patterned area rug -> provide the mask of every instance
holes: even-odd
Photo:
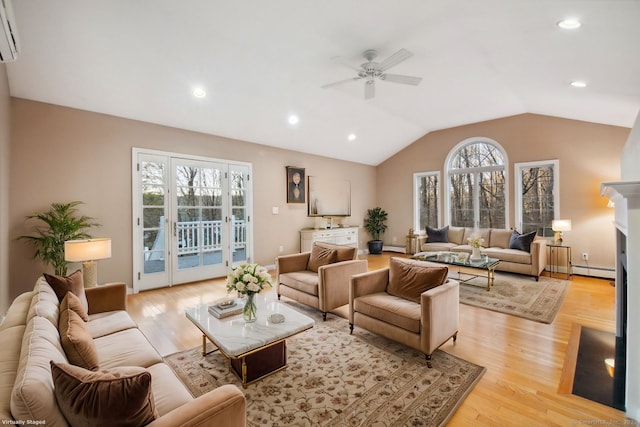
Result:
[[[460,303],[475,306],[528,319],[543,323],[552,323],[564,300],[570,281],[546,277],[541,277],[537,283],[533,277],[504,273],[496,273],[495,282],[490,291],[486,291],[486,278],[473,279],[466,284],[461,284],[460,291]]]
[[[433,368],[429,369],[423,354],[358,328],[350,336],[347,321],[332,315],[324,323],[318,313],[295,303],[288,303],[316,320],[315,327],[287,340],[287,368],[243,388],[247,401],[247,421],[249,426],[437,426],[444,425],[484,373],[485,368],[468,362],[441,351],[435,353],[432,360]],[[241,387],[241,381],[228,369],[228,363],[218,351],[202,357],[200,347],[168,356],[164,358],[196,397],[220,385],[230,383]]]

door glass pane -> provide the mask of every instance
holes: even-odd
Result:
[[[231,175],[230,189],[231,195],[232,229],[232,254],[233,262],[238,262],[247,259],[246,247],[247,243],[246,185],[246,174],[238,170],[232,170]]]
[[[178,250],[178,270],[210,265],[222,263],[222,177],[223,172],[219,169],[212,167],[201,167],[190,165],[179,165],[176,167],[177,217],[176,233]]]
[[[461,227],[474,227],[474,187],[473,183],[474,179],[474,175],[469,173],[463,174],[452,174],[450,178],[451,180],[451,196],[450,211],[451,225]]]
[[[553,190],[554,188],[554,165],[542,165],[540,166],[521,168],[522,204],[521,208],[522,216],[522,233],[536,231],[539,236],[548,236],[552,235],[551,226],[555,211]]]
[[[143,267],[144,274],[164,272],[166,268],[165,251],[165,192],[164,188],[165,178],[165,163],[148,161],[142,161],[141,164],[142,211]]]
[[[492,171],[479,174],[479,228],[506,228],[505,217],[505,179],[503,171]]]

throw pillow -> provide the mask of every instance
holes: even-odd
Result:
[[[62,346],[70,363],[84,368],[93,371],[97,370],[99,365],[98,356],[95,344],[92,337],[86,327],[85,323],[79,315],[74,311],[69,309],[60,312],[58,327]]]
[[[146,425],[153,421],[158,415],[156,411],[151,385],[151,374],[142,367],[120,367],[96,372],[92,372],[76,366],[50,361],[56,400],[59,408],[70,425],[75,426],[139,426]]]
[[[521,234],[514,230],[510,239],[509,246],[510,249],[516,249],[521,250],[526,252],[530,252],[530,247],[536,235],[536,231],[531,232],[526,234]]]
[[[448,243],[448,234],[449,226],[446,226],[439,229],[432,228],[428,226],[426,228],[427,239],[426,243],[437,243],[435,242],[444,243]]]
[[[387,293],[405,299],[420,303],[420,296],[423,292],[443,284],[446,280],[448,275],[448,270],[447,266],[437,267],[418,261],[391,257],[389,269],[389,283],[387,287]]]
[[[50,275],[46,273],[43,274],[47,282],[53,289],[60,302],[61,302],[69,291],[75,294],[79,298],[86,313],[88,313],[88,304],[84,289],[82,270],[77,270],[69,276],[62,276]]]
[[[311,251],[310,257],[308,263],[307,269],[311,271],[318,272],[318,268],[324,265],[330,264],[336,262],[337,255],[337,251],[333,249],[326,248],[319,245],[314,245]]]
[[[77,313],[85,322],[89,321],[89,318],[81,303],[80,299],[74,294],[71,292],[67,292],[67,294],[64,298],[60,304],[59,309],[60,312],[70,309]]]

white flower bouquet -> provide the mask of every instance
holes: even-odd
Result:
[[[467,239],[471,247],[475,248],[480,248],[484,244],[484,240],[482,237],[478,236],[473,236]]]
[[[246,295],[251,295],[256,294],[263,290],[271,288],[272,284],[272,279],[266,268],[257,264],[241,264],[231,270],[227,276],[227,291],[229,292],[236,291],[241,294]]]

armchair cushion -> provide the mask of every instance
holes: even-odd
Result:
[[[311,251],[311,254],[308,262],[307,269],[316,273],[318,272],[318,268],[324,265],[330,264],[336,262],[337,256],[337,251],[320,245],[314,245]]]
[[[420,303],[420,295],[424,292],[430,289],[443,284],[447,278],[448,270],[447,266],[434,266],[426,265],[419,261],[396,258],[390,258],[389,283],[386,291],[391,295]]]
[[[433,228],[427,226],[426,229],[427,239],[427,243],[434,243],[439,242],[444,243],[448,243],[448,236],[449,226],[446,226],[439,229]]]
[[[421,305],[403,298],[392,296],[385,292],[359,296],[354,302],[354,311],[399,327],[420,335]]]
[[[531,232],[526,234],[521,234],[514,230],[510,239],[509,245],[509,249],[515,249],[524,251],[528,253],[530,252],[531,243],[532,243],[536,235],[536,231]]]
[[[316,296],[318,296],[318,275],[308,270],[287,273],[279,275],[279,280],[281,284],[300,291]]]

